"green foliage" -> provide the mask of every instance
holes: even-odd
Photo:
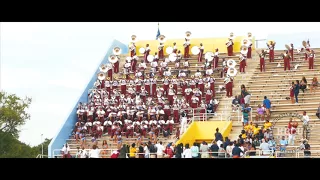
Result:
[[[26,111],[29,107],[31,103],[32,99],[27,97],[23,98],[25,99],[19,97],[14,94],[9,94],[4,92],[0,92],[0,131],[9,133],[16,138],[18,138],[19,132],[19,128],[26,123],[27,120],[30,119],[30,114]]]

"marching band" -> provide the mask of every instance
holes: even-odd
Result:
[[[89,133],[98,133],[100,137],[102,133],[107,133],[113,137],[124,131],[126,136],[135,136],[144,138],[149,134],[151,139],[155,141],[160,132],[166,131],[173,132],[173,123],[179,123],[186,124],[192,109],[200,109],[200,113],[205,113],[207,105],[213,103],[216,95],[215,86],[215,71],[221,71],[221,78],[224,78],[224,87],[228,98],[233,96],[233,80],[237,73],[235,60],[222,58],[222,62],[219,62],[219,49],[215,47],[214,52],[204,52],[204,47],[202,43],[197,47],[190,48],[191,32],[187,30],[184,45],[184,53],[183,58],[175,41],[173,47],[169,47],[165,50],[170,55],[166,58],[164,55],[165,36],[160,35],[158,50],[152,55],[150,54],[151,50],[149,44],[139,50],[140,54],[143,54],[143,60],[136,55],[136,35],[131,36],[131,41],[129,47],[130,56],[125,59],[122,72],[120,69],[120,58],[121,50],[118,46],[113,49],[113,55],[109,56],[109,64],[99,66],[100,71],[97,75],[97,80],[94,84],[94,88],[88,93],[88,102],[79,104],[77,112],[78,120],[86,122],[83,126]],[[248,37],[241,41],[240,55],[238,61],[241,74],[245,72],[246,65],[246,59],[252,58],[252,34],[248,32]],[[260,72],[265,71],[265,59],[268,53],[270,62],[274,62],[274,54],[275,42],[270,40],[267,44],[268,51],[261,49],[261,53],[257,52],[260,59]],[[292,42],[289,47],[286,45],[287,50],[282,56],[284,63],[284,70],[290,70],[290,58],[293,62],[294,48]],[[313,69],[315,53],[311,50],[309,40],[307,42],[303,41],[305,57],[309,62],[309,69]],[[198,69],[194,74],[191,74],[189,50],[194,55],[198,55],[197,62],[202,63],[203,58],[205,59],[204,66],[200,66],[196,65]],[[228,56],[233,56],[234,36],[230,33],[229,41],[226,44]],[[186,130],[183,128],[180,133]]]

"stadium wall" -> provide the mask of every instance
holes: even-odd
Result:
[[[117,40],[113,40],[105,56],[97,68],[90,81],[84,90],[78,101],[75,105],[73,109],[67,119],[63,124],[59,131],[48,146],[48,157],[50,158],[54,158],[53,155],[53,151],[56,149],[61,149],[66,141],[70,136],[77,120],[77,116],[76,114],[78,102],[87,102],[88,90],[92,88],[97,78],[97,73],[99,73],[99,68],[101,64],[105,64],[109,62],[108,58],[113,52],[113,48],[116,47],[120,47],[122,51],[122,54],[127,54],[128,52],[128,45],[124,44]],[[90,62],[90,60],[87,61]]]
[[[280,34],[275,33],[273,34],[269,34],[267,39],[270,40],[272,40],[276,42],[275,50],[284,50],[285,48],[285,44],[291,45],[290,44],[292,42],[295,48],[302,47],[302,42],[303,40],[307,41],[309,38],[311,47],[320,47],[320,31],[316,31],[318,32],[310,32],[292,33]],[[266,44],[264,43],[265,44],[262,47],[259,43],[259,48],[266,48]]]

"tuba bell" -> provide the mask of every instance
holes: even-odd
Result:
[[[168,58],[170,60],[168,61],[175,62],[177,59],[177,55],[175,53],[171,53]]]
[[[113,54],[116,55],[120,55],[121,53],[121,49],[119,47],[115,47],[114,49],[113,47]]]
[[[307,45],[307,42],[306,41],[302,41],[302,44],[305,49]]]
[[[250,32],[248,32],[248,38],[251,39],[252,37],[252,33]]]
[[[108,69],[105,65],[101,65],[99,68],[101,72],[105,73],[109,70]]]
[[[110,77],[106,77],[106,80],[109,81],[110,79]]]
[[[113,64],[117,62],[118,60],[118,58],[114,55],[110,55],[109,58],[109,62],[113,63]]]
[[[136,35],[132,35],[131,38],[131,42],[136,42]]]
[[[214,53],[212,52],[206,52],[205,55],[205,59],[209,61],[207,62],[211,62],[214,58]]]
[[[241,53],[242,54],[247,55],[248,50],[247,46],[242,46],[240,51]]]
[[[286,44],[285,47],[287,50],[290,50],[290,46]]]
[[[141,47],[139,50],[140,55],[141,54],[144,54],[145,52],[145,48]]]
[[[148,55],[147,58],[148,62],[151,62],[149,63],[153,62],[154,58],[154,56],[152,55]]]
[[[164,43],[165,41],[165,36],[163,35],[159,35],[158,40],[160,43]]]
[[[242,39],[241,44],[243,46],[248,46],[249,42],[248,44],[248,39]]]
[[[97,74],[97,78],[102,81],[103,79],[104,81],[106,77],[105,73],[100,72],[100,73]]]
[[[200,52],[200,50],[198,46],[193,46],[191,49],[192,54],[194,55],[198,55]]]
[[[194,77],[194,75],[191,75],[192,80]]]
[[[230,39],[233,39],[234,37],[234,33],[232,31],[229,36]]]
[[[190,31],[186,31],[185,35],[187,36],[184,38],[189,39],[191,38],[191,32]]]
[[[173,48],[170,46],[166,48],[166,52],[167,54],[171,54],[173,52]]]
[[[169,88],[173,88],[173,84],[171,84],[170,83]]]
[[[145,89],[144,85],[143,87],[142,85],[141,90],[144,91]]]

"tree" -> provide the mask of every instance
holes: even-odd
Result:
[[[26,121],[30,119],[30,115],[27,111],[31,103],[32,99],[28,97],[22,98],[19,97],[14,94],[9,94],[5,92],[0,92],[0,131],[11,134],[13,137],[18,138],[20,132],[19,128],[26,123]]]
[[[37,146],[33,147],[33,149],[34,153],[32,153],[37,155],[42,153],[42,144],[43,146],[43,152],[44,158],[47,158],[48,156],[48,147],[52,139],[45,138],[44,142],[40,144]]]

